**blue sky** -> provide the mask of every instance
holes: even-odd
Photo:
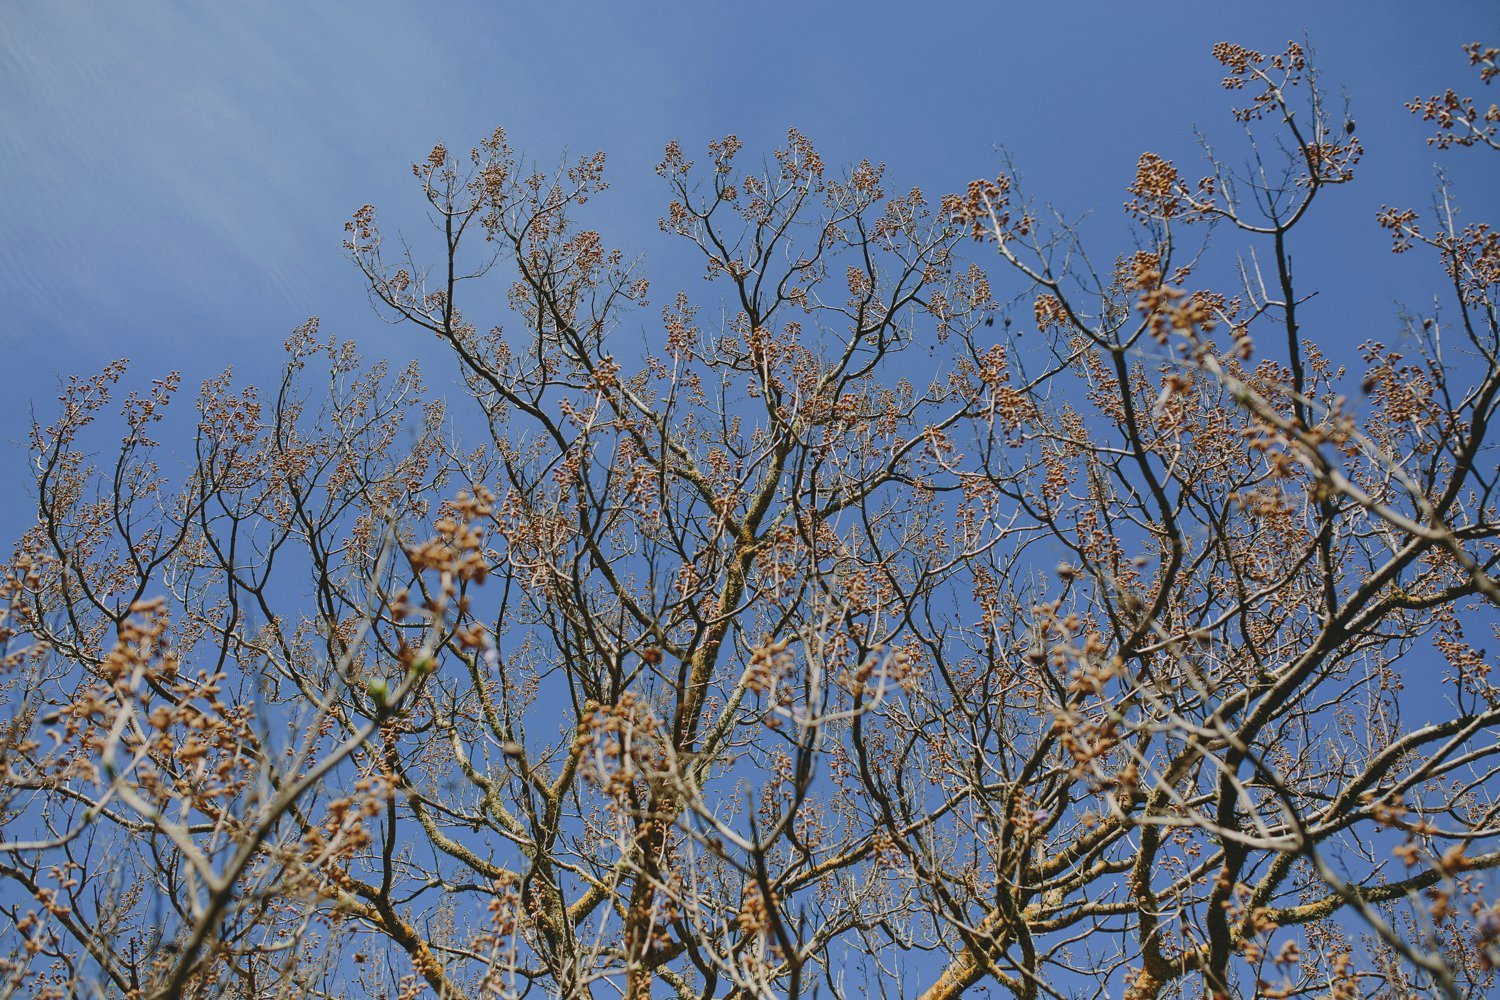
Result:
[[[401,4],[396,2],[204,4],[135,0],[127,4],[0,1],[0,345],[0,459],[18,473],[29,404],[48,415],[57,377],[131,357],[136,384],[179,367],[189,387],[230,363],[242,378],[266,381],[277,367],[280,341],[306,316],[393,363],[431,353],[430,341],[385,324],[370,310],[356,270],[340,256],[341,222],[367,200],[412,231],[421,225],[407,167],[439,138],[463,148],[502,123],[521,150],[547,164],[563,152],[608,151],[613,191],[590,207],[607,241],[671,260],[655,225],[664,195],[651,169],[667,139],[679,137],[690,151],[730,130],[763,151],[795,124],[819,143],[828,161],[886,160],[895,185],[921,184],[935,195],[997,171],[999,146],[1015,154],[1031,192],[1075,214],[1097,208],[1108,237],[1137,155],[1147,148],[1190,162],[1193,124],[1229,141],[1236,135],[1208,48],[1222,38],[1269,50],[1308,32],[1330,88],[1349,91],[1369,153],[1359,183],[1329,199],[1300,253],[1334,255],[1310,318],[1328,326],[1313,335],[1336,346],[1395,329],[1393,301],[1413,272],[1394,263],[1372,218],[1381,203],[1428,204],[1437,158],[1400,101],[1452,85],[1478,89],[1458,45],[1496,34],[1500,14],[1491,3],[1064,3],[715,2]],[[1475,216],[1496,218],[1500,194],[1474,157],[1443,155]],[[29,508],[22,488],[0,490],[0,522],[12,536]],[[656,300],[696,281],[696,273],[655,273]],[[453,375],[439,363],[429,381],[442,387]]]

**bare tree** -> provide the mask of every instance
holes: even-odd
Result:
[[[1243,169],[1209,149],[1202,181],[1148,152],[1127,192],[1136,248],[1097,268],[1078,229],[1033,209],[1009,173],[932,204],[866,161],[835,176],[799,132],[755,167],[730,135],[696,167],[673,142],[657,169],[670,193],[662,228],[698,250],[721,297],[709,307],[680,292],[650,313],[642,267],[578,221],[605,184],[601,154],[546,172],[519,158],[499,130],[465,155],[438,146],[413,168],[437,231],[435,256],[383,236],[372,206],[355,213],[345,246],[381,310],[440,339],[457,363],[467,397],[448,406],[410,369],[394,374],[304,324],[273,396],[215,378],[201,388],[191,462],[158,455],[177,375],[124,400],[117,448],[99,426],[125,366],[66,383],[55,422],[32,431],[38,515],[4,574],[0,840],[6,995],[205,996],[955,996],[984,983],[1020,996],[1481,996],[1494,987],[1500,920],[1484,872],[1499,865],[1500,694],[1472,634],[1495,627],[1499,590],[1493,421],[1500,389],[1500,235],[1462,221],[1444,188],[1434,224],[1405,209],[1381,213],[1398,251],[1429,249],[1446,303],[1404,320],[1397,347],[1331,330],[1320,349],[1299,312],[1309,294],[1291,249],[1315,202],[1352,178],[1363,150],[1352,121],[1330,114],[1300,46],[1270,57],[1228,43],[1215,47],[1251,147]],[[1438,124],[1440,145],[1493,146],[1493,120],[1453,94],[1411,106]],[[503,325],[481,318],[471,288],[507,281]],[[1487,84],[1496,52],[1469,48]]]

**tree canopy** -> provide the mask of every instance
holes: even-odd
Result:
[[[1428,311],[1393,317],[1390,336],[1311,328],[1302,313],[1324,261],[1291,258],[1304,222],[1356,175],[1364,149],[1353,121],[1331,111],[1298,44],[1275,56],[1224,43],[1214,48],[1247,146],[1231,156],[1206,147],[1202,176],[1147,152],[1125,196],[1135,247],[1100,259],[1066,218],[1040,209],[1009,171],[938,199],[896,185],[876,163],[831,169],[798,131],[759,161],[732,135],[693,155],[671,142],[656,170],[667,192],[661,227],[699,256],[698,292],[652,290],[643,263],[587,227],[587,202],[606,187],[602,153],[543,170],[496,132],[468,151],[436,146],[412,171],[437,232],[435,255],[383,230],[371,205],[348,222],[345,249],[383,313],[439,339],[461,374],[461,393],[433,393],[414,366],[395,372],[306,323],[287,340],[284,378],[263,392],[223,376],[202,384],[187,448],[168,443],[181,380],[173,373],[111,405],[126,365],[72,379],[30,438],[38,518],[18,542],[0,585],[0,686],[10,720],[0,734],[0,891],[6,995],[140,997],[959,996],[980,986],[1021,997],[1482,996],[1494,988],[1500,698],[1483,638],[1499,620],[1495,428],[1500,388],[1500,232],[1463,218],[1445,186],[1432,212],[1390,207],[1376,220],[1436,294]],[[1453,156],[1500,152],[1500,112],[1452,93],[1411,104]],[[1473,45],[1469,60],[1489,85],[1500,50]]]

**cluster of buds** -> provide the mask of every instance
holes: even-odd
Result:
[[[1098,770],[1096,763],[1107,756],[1116,747],[1119,737],[1114,723],[1108,719],[1098,720],[1088,719],[1065,712],[1059,712],[1054,716],[1053,731],[1058,736],[1062,748],[1074,760],[1068,772],[1075,780]]]
[[[15,921],[15,929],[23,938],[22,947],[26,960],[8,959],[0,963],[0,973],[4,973],[8,983],[21,984],[27,976],[29,961],[38,955],[56,949],[60,940],[57,934],[51,930],[48,920],[34,910],[28,910]],[[33,984],[33,996],[59,1000],[68,995],[63,989],[49,987],[38,981]]]
[[[591,700],[585,702],[573,740],[572,751],[579,759],[579,772],[582,777],[601,786],[614,801],[624,804],[636,780],[658,776],[667,770],[660,750],[659,727],[649,705],[632,691],[625,691],[616,704],[605,706]]]
[[[1026,236],[1035,222],[1029,215],[1023,215],[1013,223],[1009,200],[1012,184],[1010,178],[1002,175],[993,180],[983,179],[971,181],[963,194],[949,194],[942,198],[941,209],[955,227],[967,231],[976,241],[989,237],[1003,241],[1014,236]]]
[[[1426,141],[1442,150],[1455,145],[1466,147],[1481,144],[1497,147],[1496,135],[1500,128],[1500,106],[1493,103],[1482,113],[1471,98],[1461,97],[1449,88],[1443,95],[1425,99],[1417,98],[1405,105],[1408,110],[1421,116],[1424,121],[1437,122],[1439,134]],[[1500,49],[1473,42],[1463,46],[1472,66],[1478,67],[1481,81],[1487,85],[1500,74]]]
[[[758,884],[751,882],[744,887],[741,905],[735,920],[736,927],[747,937],[752,937],[769,934],[772,928],[771,910]],[[773,896],[771,906],[775,902]]]
[[[768,638],[764,643],[752,650],[750,661],[745,673],[745,684],[748,691],[763,695],[768,694],[776,689],[780,681],[790,673],[795,660],[788,651],[791,641],[788,637],[773,641]]]
[[[130,615],[117,626],[118,639],[96,668],[102,682],[80,686],[68,703],[38,715],[54,751],[36,761],[37,774],[51,771],[55,777],[124,782],[160,806],[174,801],[215,815],[214,800],[234,798],[251,779],[243,764],[243,748],[256,744],[249,707],[230,707],[222,698],[223,673],[185,672],[171,649],[166,601],[155,598],[133,604]],[[22,751],[34,752],[40,745],[30,739],[20,744]]]
[[[507,872],[494,879],[492,885],[493,896],[485,906],[491,920],[490,932],[492,944],[497,944],[515,935],[519,927],[522,904],[518,881],[515,876]]]
[[[1267,57],[1262,53],[1234,43],[1220,42],[1213,47],[1212,55],[1229,71],[1222,81],[1223,88],[1230,90],[1243,90],[1250,82],[1259,82],[1264,88],[1253,95],[1251,105],[1233,110],[1236,119],[1247,122],[1259,119],[1284,102],[1283,90],[1299,83],[1308,66],[1303,46],[1291,41],[1283,53]]]
[[[1067,692],[1070,698],[1096,697],[1102,694],[1108,683],[1124,674],[1124,661],[1117,655],[1104,658],[1105,647],[1102,639],[1096,634],[1091,634],[1085,638],[1084,645],[1080,648],[1067,651],[1074,654],[1077,665],[1069,671]]]
[[[1295,512],[1296,508],[1291,498],[1280,490],[1272,488],[1231,492],[1228,497],[1230,502],[1238,505],[1243,512],[1253,517],[1273,519],[1281,519],[1289,517]]]
[[[331,800],[327,807],[327,816],[321,825],[310,828],[302,837],[302,846],[309,856],[319,860],[352,857],[372,843],[373,839],[366,822],[380,815],[394,792],[394,783],[384,778],[367,776],[357,780],[351,793]]]
[[[116,643],[97,668],[101,676],[120,690],[127,690],[131,685],[128,679],[152,666],[153,661],[157,661],[162,681],[170,681],[176,678],[178,665],[175,658],[163,649],[163,640],[168,627],[165,599],[159,597],[139,601],[130,608],[131,615],[118,625]]]
[[[1329,989],[1328,1000],[1356,1000],[1363,995],[1359,978],[1354,965],[1352,953],[1346,950],[1336,953],[1330,960],[1328,969]]]
[[[909,693],[921,675],[913,653],[914,643],[907,647],[887,648],[883,645],[875,645],[845,680],[857,703],[865,697],[872,679],[878,677],[882,684],[893,683]]]
[[[28,644],[21,644],[14,648],[9,644],[35,624],[34,614],[24,596],[28,593],[36,593],[42,586],[40,567],[44,560],[24,550],[16,554],[9,567],[0,567],[0,670],[8,670],[19,666],[35,648]]]
[[[484,554],[482,521],[490,517],[493,494],[481,484],[471,493],[460,493],[434,525],[434,537],[411,550],[408,554],[414,568],[419,571],[436,570],[443,574],[445,582],[455,578],[464,582],[483,583],[491,568]]]
[[[1257,964],[1264,960],[1270,937],[1280,928],[1266,908],[1252,906],[1253,889],[1243,882],[1234,884],[1230,895],[1221,903],[1228,921],[1239,928],[1240,939],[1237,948],[1247,961]],[[1214,881],[1215,887],[1220,889],[1229,883],[1222,868]]]
[[[1181,183],[1178,172],[1172,163],[1151,152],[1141,154],[1138,162],[1136,175],[1128,188],[1131,198],[1125,205],[1126,211],[1143,218],[1168,220],[1180,213],[1183,202]]]
[[[1214,295],[1199,293],[1189,294],[1164,282],[1160,271],[1148,270],[1136,275],[1137,286],[1142,293],[1137,308],[1147,319],[1149,331],[1158,344],[1167,345],[1171,333],[1176,333],[1195,343],[1200,343],[1199,334],[1212,332],[1218,321],[1215,309],[1217,299]]]

